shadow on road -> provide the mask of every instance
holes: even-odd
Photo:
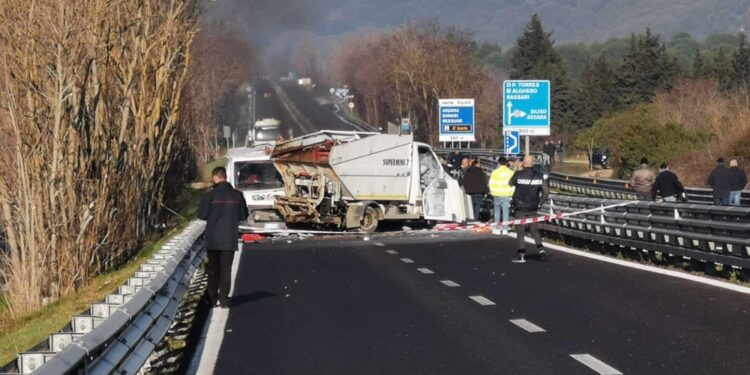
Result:
[[[271,292],[261,291],[259,292],[255,292],[248,294],[237,296],[231,298],[231,303],[232,307],[236,307],[243,304],[250,303],[267,298],[273,297],[277,297],[277,294]]]

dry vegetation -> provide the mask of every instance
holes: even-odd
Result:
[[[331,75],[336,82],[348,85],[355,96],[356,105],[369,123],[383,126],[388,121],[396,122],[402,117],[411,117],[416,136],[433,144],[437,144],[437,123],[438,99],[443,98],[476,98],[478,140],[485,145],[499,138],[497,127],[499,120],[499,79],[486,71],[473,58],[472,48],[476,48],[469,36],[455,30],[443,29],[436,25],[406,24],[392,32],[354,37],[341,45],[334,51],[331,66]]]
[[[91,1],[47,0],[42,1],[4,0],[0,4],[0,131],[3,143],[0,170],[0,212],[10,251],[2,256],[1,272],[10,313],[18,316],[37,309],[46,301],[52,301],[81,287],[92,277],[129,259],[153,224],[158,220],[170,166],[181,149],[174,138],[179,132],[178,112],[189,59],[189,47],[196,31],[196,2],[191,0]]]
[[[720,90],[717,82],[713,80],[688,80],[676,85],[671,91],[659,94],[655,99],[653,107],[653,114],[659,124],[675,123],[680,125],[690,132],[704,136],[699,145],[690,152],[673,159],[670,167],[676,171],[688,186],[704,186],[708,175],[713,168],[718,157],[722,157],[726,159],[737,158],[746,171],[750,172],[750,150],[747,146],[747,141],[750,137],[750,107],[747,101],[749,96],[743,92],[726,93]]]
[[[235,108],[231,108],[234,100],[238,97],[237,88],[254,74],[256,67],[254,48],[244,41],[237,39],[232,32],[217,25],[205,25],[197,36],[191,49],[193,57],[188,75],[188,81],[185,88],[183,111],[181,113],[181,122],[183,123],[184,136],[200,165],[218,157],[220,150],[219,137],[219,124],[228,124]]]

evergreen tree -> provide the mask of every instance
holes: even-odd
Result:
[[[727,90],[730,88],[732,69],[732,65],[730,60],[728,57],[724,48],[720,47],[717,52],[714,61],[714,68],[712,72],[712,76],[719,82],[720,86],[723,90]]]
[[[705,79],[710,77],[712,73],[712,68],[710,62],[705,60],[700,50],[696,49],[692,64],[692,79]]]
[[[587,66],[584,71],[582,86],[577,95],[576,106],[579,110],[578,115],[580,123],[584,127],[588,127],[594,124],[597,120],[614,112],[618,106],[617,89],[614,70],[605,55],[601,54],[596,58],[592,64]]]
[[[618,88],[620,95],[621,104],[626,107],[632,107],[639,104],[650,102],[658,91],[670,88],[673,81],[679,74],[679,64],[667,55],[665,46],[660,40],[659,36],[651,33],[649,28],[645,34],[631,36],[628,52],[624,58],[624,62],[617,75]]]
[[[730,81],[728,83],[728,88],[735,90],[746,90],[750,84],[750,48],[747,43],[746,34],[742,33],[740,35],[738,48],[733,55],[731,65]]]
[[[539,15],[533,15],[525,28],[523,35],[518,39],[511,58],[511,67],[510,78],[515,79],[545,79],[550,81],[551,87],[552,108],[551,119],[553,128],[566,134],[572,131],[575,116],[571,107],[571,98],[570,87],[565,66],[560,56],[554,47],[554,42],[551,37],[551,33],[544,31]]]

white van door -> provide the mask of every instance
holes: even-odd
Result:
[[[467,208],[465,194],[458,184],[459,183],[440,168],[438,178],[434,179],[423,192],[423,204],[424,218],[428,220],[455,222],[465,222],[467,219]],[[434,153],[430,152],[434,158]]]

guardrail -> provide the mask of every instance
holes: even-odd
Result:
[[[183,296],[190,284],[191,277],[205,256],[205,251],[197,240],[203,232],[205,222],[195,220],[180,233],[171,239],[147,261],[138,270],[117,292],[110,295],[103,302],[93,304],[87,313],[74,316],[70,325],[61,332],[50,334],[46,348],[39,348],[35,351],[20,353],[17,360],[18,371],[23,374],[55,375],[68,374],[138,374],[171,325]]]
[[[578,216],[573,216],[543,224],[542,228],[547,231],[588,241],[601,245],[609,245],[620,251],[625,250],[641,251],[651,260],[664,256],[676,263],[697,261],[712,267],[716,265],[727,266],[741,271],[746,279],[750,268],[750,208],[690,204],[649,202],[643,201],[627,206],[601,210]],[[555,195],[539,210],[545,212],[574,212],[615,204],[623,201]]]
[[[636,200],[637,196],[634,190],[630,187],[630,181],[607,179],[578,176],[554,172],[550,174],[550,186],[559,190],[571,193],[601,198]],[[708,204],[713,204],[713,193],[711,189],[701,188],[686,187],[685,192],[689,203]],[[742,194],[741,201],[741,206],[750,206],[750,191],[745,190]]]
[[[342,102],[338,100],[334,97],[332,100],[334,105],[337,110],[334,114],[352,126],[356,130],[361,131],[372,132],[374,131],[377,132],[381,130],[376,127],[371,125],[361,120],[355,116],[350,114],[348,109],[344,106]]]
[[[564,192],[596,198],[631,200],[637,200],[637,194],[630,186],[630,181],[579,176],[555,172],[549,172],[550,187]],[[462,149],[461,151],[479,157],[480,163],[483,170],[490,172],[497,166],[497,156],[504,155],[502,150],[484,149]],[[686,187],[686,195],[689,203],[708,204],[713,204],[713,193],[711,189],[704,188]],[[741,198],[741,206],[750,206],[750,190],[743,190]],[[441,155],[446,155],[453,150],[439,148],[436,152]],[[537,163],[539,163],[541,155],[540,153],[532,153]]]

